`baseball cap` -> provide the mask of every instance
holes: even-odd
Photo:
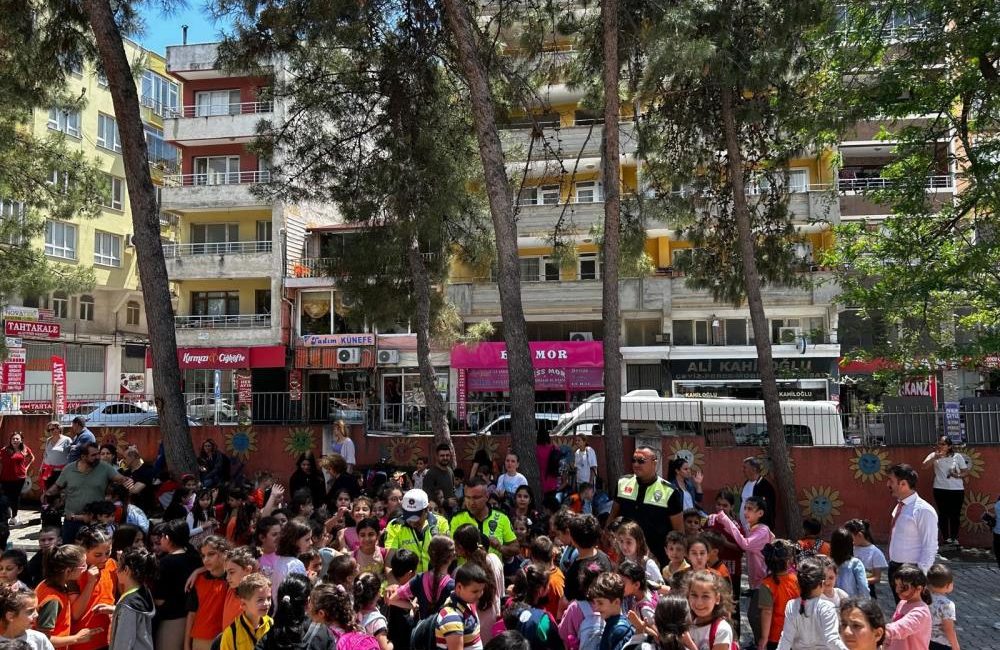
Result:
[[[402,500],[401,505],[404,515],[408,519],[413,518],[417,518],[427,509],[429,500],[426,492],[421,489],[411,489],[404,494]]]

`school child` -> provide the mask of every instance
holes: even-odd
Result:
[[[388,624],[387,619],[378,608],[378,604],[381,588],[381,579],[373,574],[363,572],[356,579],[354,585],[354,607],[357,613],[358,623],[362,630],[376,639],[380,650],[392,650],[392,645],[388,638]]]
[[[73,545],[64,545],[50,550],[46,561],[44,578],[35,591],[38,603],[38,618],[36,622],[36,628],[47,636],[55,648],[66,647],[96,639],[103,639],[103,630],[84,628],[72,632],[72,609],[70,597],[70,582],[76,583],[87,570],[87,562],[86,553],[83,548]]]
[[[553,541],[558,543],[562,547],[557,564],[558,568],[568,577],[568,573],[573,562],[576,559],[577,551],[573,545],[569,531],[569,523],[576,515],[570,510],[564,508],[557,511],[550,519],[550,531]]]
[[[690,650],[694,644],[689,643],[690,637],[689,632],[691,620],[691,614],[686,596],[674,593],[666,595],[659,599],[654,614],[655,625],[643,635],[636,635],[626,647],[632,650]]]
[[[526,638],[533,650],[563,650],[563,642],[559,635],[555,620],[543,607],[548,588],[548,576],[546,572],[530,563],[517,573],[512,580],[509,599],[504,610],[502,621],[498,621],[492,631],[494,636],[506,630],[516,630]]]
[[[199,549],[206,538],[215,533],[216,524],[214,516],[213,499],[211,490],[199,490],[190,513],[191,517],[190,527],[192,531],[198,530],[202,531],[197,534],[192,533],[191,543],[194,548]]]
[[[455,577],[455,589],[436,616],[434,627],[435,641],[438,649],[447,650],[480,649],[482,645],[479,619],[474,606],[481,597],[487,581],[487,576],[481,567],[472,563],[466,563],[457,569]]]
[[[414,623],[409,607],[404,608],[389,602],[387,606],[387,624],[389,641],[393,644],[394,650],[410,650],[410,637]],[[416,575],[419,559],[413,552],[406,549],[400,549],[394,553],[390,561],[390,570],[388,574],[388,579],[390,586],[396,586],[407,583]]]
[[[45,635],[38,631],[30,628],[37,617],[36,610],[37,601],[34,591],[26,590],[10,585],[1,585],[0,590],[0,642],[8,647],[27,647],[33,650],[51,650],[51,645]],[[14,645],[18,642],[26,643],[27,645]]]
[[[922,650],[929,647],[932,633],[932,618],[929,605],[932,601],[927,589],[927,578],[916,564],[904,564],[894,575],[894,588],[900,600],[896,608],[891,622],[886,625],[886,642],[883,650]]]
[[[700,536],[696,536],[688,539],[688,544],[687,561],[690,566],[689,571],[693,573],[697,571],[708,570],[709,556],[709,544]]]
[[[387,550],[378,544],[380,531],[377,519],[370,516],[358,521],[355,527],[359,545],[352,552],[352,556],[357,564],[358,571],[362,573],[372,573],[381,581],[385,579]]]
[[[654,625],[654,614],[657,601],[656,593],[650,590],[645,572],[641,566],[630,560],[623,560],[618,567],[618,573],[622,578],[625,586],[624,609],[631,624],[639,634],[644,634]]]
[[[598,576],[602,574],[603,569],[595,565],[583,565],[580,570],[577,579],[579,586],[580,598],[569,601],[559,622],[559,632],[567,650],[597,650],[604,628],[604,620],[593,608],[586,595]]]
[[[117,577],[118,587],[121,595],[115,607],[111,622],[110,635],[110,650],[154,650],[153,621],[155,606],[150,586],[157,577],[158,563],[155,555],[142,548],[132,548],[123,553],[118,564]]]
[[[830,556],[830,544],[821,538],[822,526],[820,521],[814,518],[807,518],[802,521],[803,536],[798,542],[801,551],[817,555]]]
[[[84,514],[89,516],[90,526],[98,529],[107,535],[109,539],[113,537],[116,528],[115,513],[116,509],[114,503],[106,500],[100,500],[86,504],[84,508]]]
[[[327,626],[334,643],[333,648],[352,648],[356,647],[375,648],[380,647],[375,639],[363,631],[359,625],[350,594],[342,586],[326,583],[322,583],[314,588],[309,598],[309,616],[313,621]]]
[[[603,573],[596,578],[588,593],[588,597],[594,610],[604,619],[604,628],[598,648],[602,650],[621,650],[634,634],[635,630],[632,625],[622,612],[622,601],[624,597],[624,583],[621,577],[614,573]]]
[[[720,557],[720,551],[724,546],[726,542],[724,537],[719,533],[709,530],[704,530],[700,536],[707,546],[708,550],[708,556],[707,569],[728,581],[730,580],[730,574],[726,563]]]
[[[689,633],[691,639],[698,650],[729,650],[735,639],[732,628],[727,620],[732,612],[732,601],[728,587],[719,576],[708,571],[700,571],[691,575],[688,586],[688,602],[693,620]]]
[[[199,573],[195,579],[193,586],[187,593],[186,650],[210,650],[213,641],[224,629],[223,614],[229,589],[226,579],[227,554],[231,549],[227,540],[218,536],[207,536],[202,542],[199,549],[205,571]]]
[[[25,572],[28,562],[27,554],[23,551],[18,549],[10,549],[3,552],[0,556],[0,586],[9,585],[24,589],[29,589],[21,579],[21,577]]]
[[[692,537],[700,535],[703,529],[704,523],[704,519],[701,511],[696,508],[689,508],[683,512],[684,532],[688,537]]]
[[[345,516],[345,526],[340,532],[339,540],[341,548],[347,551],[352,552],[358,548],[360,543],[359,532],[357,529],[357,523],[364,519],[371,517],[372,513],[372,501],[367,497],[362,496],[350,502],[349,493],[347,496],[350,509],[350,515],[349,522]],[[342,500],[342,495],[338,494],[338,509],[345,507]]]
[[[387,595],[387,603],[400,607],[411,608],[410,602],[416,599],[417,605],[416,621],[429,617],[440,603],[447,599],[455,588],[455,581],[449,573],[449,567],[456,557],[454,541],[448,537],[437,535],[432,538],[428,548],[430,570],[417,575],[394,590],[390,590]]]
[[[824,576],[823,591],[821,597],[831,602],[839,609],[841,603],[849,598],[847,593],[836,586],[837,571],[833,560],[826,556],[815,556],[822,563],[824,570]]]
[[[848,650],[839,635],[839,608],[829,601],[821,597],[825,580],[825,566],[818,556],[809,556],[797,564],[797,579],[801,597],[792,600],[786,605],[783,626],[777,648],[781,650],[799,649],[804,650],[828,649],[833,650]]]
[[[306,575],[312,583],[316,583],[320,578],[322,569],[323,559],[317,550],[311,549],[298,555],[298,559],[302,563],[306,570]]]
[[[757,591],[756,612],[748,611],[748,615],[752,628],[756,618],[759,627],[755,629],[754,637],[759,643],[761,638],[766,638],[768,650],[772,650],[777,646],[784,624],[785,611],[788,603],[800,595],[796,576],[791,571],[795,557],[795,547],[789,540],[777,540],[763,548],[763,554],[768,572]]]
[[[98,605],[112,605],[116,602],[117,576],[117,563],[111,557],[111,539],[101,528],[92,526],[81,529],[77,536],[78,543],[86,552],[85,558],[89,569],[76,580],[79,593],[72,605],[73,632],[77,632],[84,629],[101,629],[103,633],[80,644],[75,644],[73,650],[94,650],[107,646],[106,632],[109,628],[111,622],[109,613]]]
[[[49,525],[42,525],[37,541],[38,550],[29,560],[25,571],[19,577],[29,588],[33,589],[43,580],[43,560],[49,551],[61,545],[62,541],[60,535],[61,530],[59,526]]]
[[[854,556],[853,535],[842,527],[833,532],[831,539],[831,552],[830,557],[837,566],[837,579],[836,586],[842,588],[850,597],[866,597],[869,592],[869,585],[863,562]]]
[[[734,593],[739,592],[742,577],[743,551],[736,543],[734,539],[724,528],[721,523],[717,522],[706,526],[711,532],[720,534],[724,540],[719,549],[719,559],[724,562],[729,573],[730,582]],[[721,514],[735,523],[737,529],[743,532],[742,525],[735,511],[736,497],[732,492],[723,490],[715,497],[716,513]]]
[[[690,565],[686,559],[688,547],[687,539],[684,534],[678,531],[671,531],[667,536],[665,540],[665,548],[668,559],[668,563],[663,568],[661,573],[664,584],[672,584],[675,574],[680,579],[690,569]]]
[[[955,625],[956,618],[955,605],[948,596],[954,589],[954,580],[952,572],[945,564],[933,564],[928,571],[927,577],[931,598],[930,608],[932,620],[932,634],[929,646],[930,650],[960,650]]]
[[[868,521],[860,519],[854,519],[847,522],[844,526],[852,535],[854,546],[854,556],[858,558],[865,567],[870,597],[876,599],[876,586],[881,580],[882,572],[888,570],[888,563],[882,551],[875,545],[870,532],[870,525]]]
[[[239,585],[246,576],[259,571],[259,564],[252,551],[249,547],[240,547],[230,550],[226,555],[225,572],[227,587],[226,598],[223,606],[222,619],[222,626],[226,627],[238,618],[242,610],[242,606],[236,591]]]
[[[554,619],[559,620],[561,613],[560,604],[563,598],[565,585],[565,577],[561,570],[555,565],[555,546],[550,538],[542,534],[533,539],[530,548],[530,559],[533,564],[545,572],[548,577],[548,588],[542,607],[552,615]]]
[[[581,567],[593,565],[604,571],[609,572],[613,569],[611,561],[605,553],[597,548],[601,538],[602,528],[596,518],[592,515],[576,515],[569,521],[570,537],[573,545],[577,551],[576,557],[566,575],[567,579],[563,597],[568,601],[587,598],[586,592],[582,590],[579,579]]]
[[[617,533],[617,541],[621,554],[621,559],[634,562],[644,569],[647,581],[658,587],[662,584],[663,580],[658,564],[649,551],[643,530],[636,522],[628,521],[620,526]]]
[[[418,457],[416,464],[416,470],[411,474],[413,488],[418,489],[423,489],[423,482],[428,470],[428,461],[427,457]]]
[[[271,581],[260,573],[254,573],[243,578],[237,589],[237,595],[241,602],[241,615],[221,632],[220,650],[253,650],[256,644],[270,629],[272,620],[268,614],[270,610],[272,598]]]

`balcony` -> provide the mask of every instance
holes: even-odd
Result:
[[[197,146],[238,142],[250,142],[255,136],[258,122],[271,118],[273,110],[273,102],[245,102],[225,105],[187,105],[167,114],[164,123],[164,131],[167,139],[183,146]]]
[[[176,212],[203,211],[249,207],[259,207],[271,205],[269,200],[255,196],[250,189],[255,185],[270,182],[270,171],[242,171],[232,172],[189,174],[164,176],[162,192],[162,209]]]
[[[523,282],[521,286],[521,297],[525,315],[557,315],[564,320],[574,315],[586,319],[600,319],[602,306],[602,284],[600,280],[573,281]],[[467,319],[498,318],[500,314],[499,290],[496,283],[482,279],[459,283],[453,283],[448,286],[449,299],[456,304],[461,315]]]
[[[237,343],[262,343],[277,342],[278,334],[272,330],[271,314],[231,314],[229,315],[203,315],[175,316],[175,328],[178,345],[231,345]]]
[[[540,123],[544,137],[535,138],[533,144],[534,125],[528,125],[524,128],[505,129],[500,132],[503,148],[510,160],[525,160],[531,150],[530,160],[561,159],[570,169],[577,158],[592,158],[601,156],[601,146],[604,125],[599,123],[589,124],[579,122],[574,126],[560,127],[558,123]],[[620,123],[620,151],[622,156],[636,153],[637,141],[634,124],[630,122]]]
[[[845,218],[852,218],[889,215],[892,211],[891,206],[879,202],[865,193],[890,188],[896,179],[874,177],[870,178],[838,179],[838,189],[842,194],[840,198],[840,214]],[[950,175],[932,175],[926,177],[925,186],[930,195],[929,199],[932,208],[939,208],[952,200],[955,179]]]
[[[297,260],[290,261],[285,283],[288,288],[303,288],[328,287],[334,285],[334,279],[328,275],[328,271],[335,258],[325,257],[304,257]]]
[[[164,246],[168,277],[172,280],[211,279],[232,279],[256,277],[271,277],[274,267],[273,245],[271,241],[250,241],[248,242],[235,242],[171,244]]]

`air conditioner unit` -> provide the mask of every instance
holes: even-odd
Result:
[[[134,239],[134,234],[125,234],[125,248],[132,248],[135,246]]]
[[[569,341],[593,341],[593,332],[569,332]]]
[[[399,350],[391,349],[378,350],[377,357],[377,361],[378,365],[389,365],[398,364],[400,359]]]
[[[779,327],[779,343],[796,343],[798,339],[802,334],[802,327]]]
[[[361,349],[356,347],[346,348],[339,348],[337,352],[337,360],[339,364],[356,364],[360,363],[361,357]]]

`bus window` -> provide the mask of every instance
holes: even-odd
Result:
[[[689,436],[698,434],[698,423],[694,422],[680,421],[659,421],[657,425],[662,436]]]

